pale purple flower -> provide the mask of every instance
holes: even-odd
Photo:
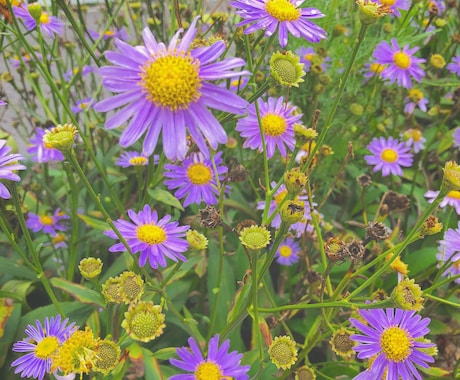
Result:
[[[448,193],[439,204],[439,207],[444,208],[447,206],[450,206],[454,208],[458,216],[459,214],[460,216],[460,191],[454,190],[452,190],[448,192]],[[428,191],[423,195],[427,198],[428,203],[432,203],[439,193],[439,191],[430,191],[432,190]]]
[[[376,76],[380,78],[382,73],[386,66],[381,64],[375,63],[368,63],[364,64],[365,71],[364,76],[366,78],[370,78]]]
[[[183,204],[184,208],[193,203],[198,204],[204,202],[208,205],[217,204],[220,190],[217,183],[216,176],[221,182],[224,178],[228,168],[222,165],[222,152],[218,152],[214,157],[214,166],[212,160],[204,157],[202,153],[193,153],[183,161],[180,165],[166,164],[164,175],[168,179],[164,181],[169,190],[177,189],[174,194],[176,198],[181,199],[185,198]]]
[[[47,12],[43,10],[39,20],[39,25],[40,31],[48,37],[52,38],[56,35],[61,35],[64,30],[64,23],[56,17],[48,14]],[[24,4],[19,7],[13,7],[13,10],[16,17],[22,19],[26,28],[30,31],[34,29],[37,25],[36,21],[29,12],[27,5]]]
[[[364,157],[368,165],[374,165],[374,172],[382,171],[382,176],[387,176],[390,174],[402,176],[403,172],[401,167],[411,167],[413,160],[413,154],[409,152],[411,147],[407,147],[404,143],[390,137],[386,139],[382,137],[378,138],[374,138],[366,148],[373,154]]]
[[[411,128],[401,133],[401,138],[405,145],[413,149],[414,153],[417,153],[424,149],[424,144],[426,140],[423,136],[422,131],[416,128]]]
[[[300,49],[296,50],[296,55],[300,56],[300,62],[304,64],[304,71],[308,73],[311,69],[312,63],[319,63],[319,67],[321,68],[321,72],[325,73],[328,67],[328,63],[331,61],[331,57],[320,57],[315,51],[313,47],[304,47],[303,45]]]
[[[120,28],[122,29],[115,28],[112,30],[107,30],[104,34],[103,36],[103,40],[105,40],[117,38],[120,40],[125,41],[129,41],[130,37],[126,31],[124,27]],[[101,33],[91,29],[88,29],[88,33],[93,40],[96,40],[100,38],[101,34]]]
[[[20,154],[9,154],[12,148],[5,145],[8,141],[0,139],[0,178],[1,180],[5,179],[10,181],[19,182],[21,178],[13,171],[21,170],[25,170],[26,166],[18,163],[19,160],[24,160],[24,157]],[[0,182],[0,198],[9,199],[11,196],[10,192],[4,184]]]
[[[279,44],[283,47],[287,46],[289,33],[298,38],[303,38],[310,42],[316,43],[327,37],[327,33],[323,29],[309,20],[325,17],[325,16],[319,9],[310,7],[302,8],[303,0],[236,0],[230,2],[230,5],[238,9],[234,12],[244,19],[235,26],[252,25],[245,29],[244,34],[251,34],[260,29],[265,30],[265,36],[270,37],[278,30]]]
[[[394,37],[391,41],[391,46],[387,41],[382,41],[376,48],[373,53],[375,59],[375,63],[386,65],[385,69],[381,72],[381,78],[389,80],[390,84],[397,82],[398,86],[409,88],[413,87],[411,77],[418,82],[425,76],[425,72],[420,66],[420,64],[426,62],[426,59],[414,57],[414,53],[420,49],[417,47],[410,49],[408,45],[401,49]]]
[[[180,226],[176,221],[170,222],[172,216],[168,215],[159,220],[157,211],[151,209],[149,205],[145,205],[142,211],[137,213],[132,210],[128,210],[128,215],[132,222],[121,219],[114,221],[115,225],[124,239],[125,239],[133,254],[140,252],[139,261],[139,266],[144,266],[148,262],[153,269],[160,267],[167,267],[166,256],[175,261],[187,261],[186,257],[181,254],[188,249],[188,243],[185,239],[185,232],[191,227],[187,226]],[[109,249],[110,252],[123,252],[127,250],[122,242],[112,245]],[[103,233],[113,239],[119,239],[113,230],[108,230]]]
[[[290,266],[298,262],[299,258],[299,253],[301,249],[299,244],[295,240],[291,238],[286,238],[279,246],[275,254],[275,258],[277,263],[281,265]]]
[[[380,4],[387,5],[389,5],[389,9],[393,12],[389,14],[392,16],[401,17],[401,14],[399,10],[408,10],[410,6],[411,2],[411,0],[377,0]]]
[[[92,98],[88,97],[80,100],[77,100],[76,104],[71,109],[74,114],[76,114],[89,109],[93,107],[94,103],[94,101]]]
[[[408,95],[404,100],[405,105],[404,110],[405,114],[411,115],[414,111],[416,106],[417,107],[422,111],[425,112],[427,111],[427,107],[428,101],[420,90],[416,89],[410,89],[408,93]]]
[[[265,143],[267,158],[271,158],[274,154],[277,147],[282,155],[285,158],[288,150],[293,151],[295,144],[293,125],[301,119],[302,114],[296,113],[297,107],[293,106],[289,103],[285,103],[283,97],[275,98],[270,97],[266,103],[260,98],[257,100],[259,107],[261,122],[261,128],[264,134]],[[251,104],[248,108],[248,115],[238,120],[236,130],[239,131],[242,137],[246,138],[243,147],[253,149],[262,152],[263,148],[258,119],[255,105]]]
[[[145,153],[141,153],[134,151],[126,151],[121,154],[119,158],[115,161],[115,165],[126,168],[126,167],[137,166],[144,166],[148,164],[149,157],[144,154]],[[159,156],[155,154],[154,159],[154,165],[158,164],[159,160]]]
[[[241,114],[245,112],[248,102],[224,87],[208,82],[250,74],[246,71],[232,71],[246,64],[243,59],[237,58],[227,58],[220,62],[214,62],[227,50],[224,41],[217,41],[213,45],[189,49],[196,33],[196,18],[180,40],[181,28],[174,36],[167,47],[163,42],[158,43],[148,27],[143,30],[144,46],[133,47],[117,39],[115,43],[120,52],[106,51],[106,59],[114,65],[100,68],[103,84],[108,90],[119,93],[96,104],[94,108],[99,112],[106,112],[123,107],[107,119],[105,125],[107,129],[116,128],[128,122],[120,136],[120,146],[125,147],[135,144],[144,134],[143,151],[150,156],[156,147],[161,131],[164,154],[170,160],[184,160],[188,149],[187,140],[187,129],[199,149],[208,156],[209,150],[206,140],[215,151],[219,143],[227,142],[227,133],[208,109],[208,107],[231,113]]]
[[[458,127],[454,130],[453,137],[453,146],[460,149],[460,127]]]
[[[424,13],[425,17],[430,17],[430,8],[433,12],[435,9],[436,13],[436,16],[441,17],[446,10],[446,5],[444,1],[442,0],[429,0],[427,1],[428,5],[428,10]]]
[[[452,62],[447,65],[446,68],[453,74],[457,74],[455,75],[460,76],[460,55],[456,56],[455,55],[452,59]]]
[[[47,132],[43,129],[38,126],[35,131],[35,135],[31,138],[29,142],[29,146],[27,149],[27,153],[31,155],[32,161],[40,163],[63,161],[64,157],[61,151],[48,146],[44,143],[43,138]]]
[[[451,276],[455,276],[460,274],[460,222],[458,222],[458,227],[455,229],[450,228],[445,232],[443,240],[439,241],[438,253],[435,257],[439,260],[438,267],[439,268],[446,263],[449,263],[450,265],[445,271],[442,275],[446,277]],[[454,281],[458,284],[460,284],[460,278],[458,278]]]
[[[4,106],[8,104],[8,103],[1,99],[0,100],[0,106]]]
[[[24,340],[14,343],[12,350],[24,354],[10,364],[15,367],[14,374],[20,374],[21,378],[28,378],[32,377],[39,380],[43,380],[46,374],[49,374],[51,370],[52,356],[59,347],[77,327],[75,327],[75,321],[68,325],[68,317],[61,322],[61,315],[54,317],[45,317],[43,326],[40,321],[36,320],[35,325],[28,325],[25,330],[27,336]]]
[[[219,334],[217,334],[209,340],[207,355],[203,356],[202,352],[194,338],[190,337],[188,341],[190,348],[184,347],[175,350],[180,359],[171,358],[170,363],[176,367],[189,373],[170,376],[168,380],[189,380],[204,379],[206,374],[210,374],[210,378],[215,379],[249,380],[248,372],[250,367],[241,365],[241,359],[244,356],[236,351],[228,352],[230,347],[230,340],[225,340],[219,347]]]
[[[69,227],[65,225],[61,224],[63,220],[69,219],[69,216],[67,215],[58,208],[55,211],[53,215],[45,214],[40,215],[30,212],[28,213],[28,217],[26,223],[27,227],[34,232],[38,232],[42,230],[45,233],[49,234],[54,237],[58,235],[57,231],[65,231],[69,229]]]
[[[82,68],[78,67],[69,70],[63,74],[63,78],[68,82],[69,82],[74,78],[72,77],[79,75],[81,72],[81,77],[85,77],[88,74],[96,71],[96,68],[92,66],[84,65]]]
[[[423,341],[424,336],[429,333],[429,327],[430,319],[421,317],[412,310],[406,310],[389,308],[381,309],[357,310],[365,322],[350,317],[350,324],[362,333],[351,335],[351,339],[356,341],[357,345],[353,347],[359,359],[373,359],[371,367],[354,378],[354,380],[367,380],[382,379],[386,371],[386,379],[397,380],[401,378],[405,380],[417,379],[422,380],[421,376],[418,372],[417,367],[429,368],[428,363],[434,362],[433,357],[426,353],[425,349],[436,346],[432,343],[427,343]]]

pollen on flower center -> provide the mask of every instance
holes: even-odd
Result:
[[[262,117],[262,128],[264,133],[269,136],[276,137],[281,135],[285,132],[287,128],[287,123],[284,117],[269,113]]]
[[[215,363],[209,361],[205,361],[198,364],[198,365],[195,370],[195,379],[198,380],[220,380],[224,377],[218,365]]]
[[[396,0],[380,0],[380,2],[382,5],[391,6],[395,4]]]
[[[276,195],[274,196],[274,200],[277,206],[281,203],[287,194],[287,189],[286,189],[284,190],[283,190]]]
[[[153,224],[147,224],[136,227],[136,234],[139,240],[146,243],[150,245],[156,244],[160,244],[166,240],[166,233],[164,229],[160,227]]]
[[[412,101],[417,102],[419,102],[422,98],[423,100],[423,95],[422,91],[421,91],[417,89],[410,89],[409,92],[409,97]]]
[[[266,4],[266,10],[269,14],[280,22],[285,21],[295,21],[299,19],[301,15],[300,9],[296,8],[294,4],[293,4],[288,0],[268,0]]]
[[[136,313],[132,318],[130,322],[130,327],[133,333],[140,338],[153,336],[157,333],[160,328],[162,324],[162,320],[159,319],[156,314],[148,312],[142,312],[140,313]]]
[[[392,163],[396,161],[398,159],[398,155],[396,151],[393,149],[387,148],[382,151],[381,156],[382,160],[383,160],[388,163]]]
[[[134,166],[141,166],[146,164],[147,163],[147,159],[146,157],[138,156],[136,157],[134,157],[129,160],[129,163]]]
[[[372,63],[370,66],[370,71],[375,73],[379,74],[386,68],[382,65],[377,63]]]
[[[39,18],[40,24],[48,24],[50,21],[50,19],[47,13],[43,12],[42,13]]]
[[[395,362],[400,362],[406,360],[412,351],[413,341],[412,337],[406,330],[395,326],[393,326],[388,328],[381,334],[380,339],[380,344],[383,352],[388,360]]]
[[[402,69],[407,69],[410,67],[411,63],[411,59],[409,55],[402,51],[401,51],[394,53],[393,59],[396,66]]]
[[[456,199],[460,200],[460,191],[454,190],[448,192],[447,197]]]
[[[279,249],[279,254],[283,257],[290,257],[292,254],[293,253],[291,248],[288,246],[281,246]]]
[[[417,129],[414,129],[412,132],[412,137],[415,142],[417,142],[421,140],[423,136],[421,131]]]
[[[54,220],[52,216],[50,216],[44,215],[46,216],[41,216],[40,218],[40,222],[44,225],[52,225]]]
[[[144,66],[140,84],[143,88],[147,98],[158,106],[168,108],[173,111],[187,109],[192,102],[197,102],[200,97],[201,80],[199,76],[199,72],[200,62],[183,53],[176,53],[177,55],[169,54],[148,61]]]
[[[40,342],[39,341],[35,349],[35,356],[41,359],[46,359],[50,357],[56,350],[59,346],[59,344],[58,339],[54,336],[44,337]]]
[[[194,185],[201,185],[208,184],[212,179],[212,173],[210,168],[200,163],[194,163],[189,166],[187,170],[187,176]]]

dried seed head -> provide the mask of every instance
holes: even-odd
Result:
[[[384,240],[390,236],[391,230],[382,223],[380,222],[369,222],[367,227],[366,228],[366,234],[363,243],[365,245],[370,241],[374,240],[375,241],[379,241]]]
[[[207,228],[211,228],[212,229],[217,227],[222,224],[222,220],[220,216],[220,210],[216,209],[215,207],[207,205],[205,209],[200,209],[199,211],[200,225]]]
[[[410,207],[410,203],[409,199],[406,195],[402,194],[399,194],[395,192],[390,190],[384,194],[383,204],[387,206],[388,208],[388,212],[400,212],[405,210],[409,208]]]
[[[242,182],[246,180],[248,176],[248,172],[242,164],[238,162],[239,161],[235,158],[231,158],[229,161],[228,166],[228,179],[232,182]]]
[[[372,184],[372,180],[370,176],[366,174],[361,174],[361,175],[357,177],[357,181],[359,185],[365,188],[371,185]]]
[[[351,242],[346,244],[346,248],[348,252],[349,256],[351,260],[354,264],[357,264],[361,262],[365,252],[365,248],[361,241],[355,240]]]

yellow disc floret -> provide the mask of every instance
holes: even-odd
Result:
[[[396,66],[402,69],[407,69],[410,67],[411,63],[411,59],[409,55],[402,51],[401,51],[394,53],[393,59]]]
[[[209,183],[212,179],[212,174],[211,169],[207,166],[201,163],[193,163],[188,167],[187,172],[187,176],[194,185],[204,185]]]
[[[386,329],[383,332],[380,337],[380,345],[384,354],[388,360],[395,362],[399,362],[404,361],[408,358],[412,351],[413,343],[413,339],[411,335],[406,330],[396,326],[393,326]]]
[[[292,249],[288,246],[286,245],[279,247],[279,252],[280,256],[285,257],[290,257],[293,253]]]
[[[35,355],[37,358],[44,359],[50,358],[51,356],[56,350],[59,346],[59,342],[57,338],[54,336],[44,337],[40,342],[38,342],[36,347],[35,348]]]
[[[46,225],[53,225],[54,220],[52,216],[50,216],[44,215],[46,216],[41,216],[40,219],[41,224]]]
[[[160,244],[165,241],[167,237],[165,230],[161,227],[157,226],[153,224],[147,224],[136,227],[136,232],[137,238],[141,241],[146,243],[150,245],[156,244]]]
[[[391,6],[395,4],[396,0],[380,0],[380,3],[383,5]]]
[[[281,116],[272,113],[268,113],[263,116],[261,121],[262,123],[262,127],[264,134],[269,136],[276,137],[281,135],[286,132],[287,127],[287,123],[285,118]]]
[[[134,166],[139,166],[146,165],[147,161],[147,158],[142,156],[138,156],[131,158],[129,161],[130,164]]]
[[[387,148],[382,151],[381,156],[382,160],[383,160],[388,163],[392,163],[396,161],[398,159],[398,155],[396,151],[393,149]]]
[[[297,8],[294,4],[292,4],[290,0],[268,0],[265,7],[268,14],[269,14],[280,22],[285,21],[295,21],[299,19],[301,15],[301,10]]]
[[[145,302],[141,301],[136,304],[132,304],[129,308],[128,312],[124,313],[125,318],[121,325],[132,339],[144,342],[148,342],[159,336],[163,333],[165,317],[160,306],[158,305],[154,305],[153,302]]]
[[[205,361],[198,364],[198,365],[195,370],[195,379],[198,380],[220,380],[224,377],[219,367],[216,363],[209,361]]]
[[[277,368],[288,369],[297,361],[297,353],[296,344],[294,340],[287,336],[277,336],[273,341],[269,348],[268,352],[271,360],[277,367]]]
[[[187,54],[179,52],[156,57],[145,64],[141,75],[142,79],[140,84],[144,89],[145,94],[148,99],[156,105],[174,111],[187,109],[192,102],[197,102],[200,97],[201,80],[199,76],[199,72],[200,62]]]

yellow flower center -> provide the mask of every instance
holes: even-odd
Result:
[[[301,14],[301,10],[296,8],[294,4],[293,4],[288,0],[268,0],[266,3],[266,10],[268,14],[269,14],[280,22],[285,21],[295,21],[299,19]]]
[[[46,216],[41,216],[40,219],[41,224],[46,225],[52,225],[54,221],[53,217],[45,215]]]
[[[195,372],[195,379],[198,380],[220,380],[224,377],[218,365],[212,362],[206,361],[202,362],[196,367]]]
[[[422,99],[423,99],[423,92],[417,89],[413,89],[409,90],[409,98],[413,101],[417,103],[418,102]]]
[[[194,185],[204,185],[209,183],[212,179],[212,173],[210,168],[203,164],[199,163],[194,163],[189,166],[187,170],[187,176]]]
[[[381,154],[381,159],[388,163],[392,163],[396,161],[398,159],[398,155],[396,151],[393,149],[387,148],[383,150]]]
[[[286,119],[282,117],[274,114],[268,113],[261,118],[262,126],[263,131],[266,135],[276,137],[281,135],[285,132],[287,128],[287,124]]]
[[[372,63],[370,66],[370,71],[375,73],[379,74],[383,71],[385,67],[383,65],[376,63]]]
[[[115,35],[113,34],[115,34],[114,31],[107,31],[103,34],[108,37]]]
[[[61,234],[57,234],[52,240],[53,243],[55,244],[60,243],[65,241],[66,239],[65,235]]]
[[[43,12],[42,13],[40,16],[39,20],[40,24],[48,24],[50,21],[50,19],[47,13]]]
[[[412,138],[415,142],[417,142],[421,140],[423,136],[421,131],[417,129],[413,129],[411,134]]]
[[[388,328],[381,334],[380,339],[380,344],[381,348],[387,359],[396,362],[400,362],[406,360],[412,351],[413,341],[412,337],[406,330],[399,327],[394,326]]]
[[[293,252],[291,248],[289,246],[285,245],[279,248],[279,254],[283,257],[289,257],[291,256]]]
[[[49,336],[44,338],[39,342],[35,348],[35,356],[38,358],[42,359],[46,359],[50,357],[56,350],[59,346],[59,342],[57,338],[53,336]]]
[[[460,191],[454,190],[448,192],[447,197],[456,199],[460,200]]]
[[[276,195],[274,196],[274,200],[277,206],[281,203],[287,194],[287,189],[284,189],[286,190],[281,191]]]
[[[172,111],[187,109],[192,102],[197,102],[200,97],[201,80],[199,76],[199,72],[200,62],[192,58],[190,54],[176,53],[180,55],[172,55],[172,52],[168,55],[156,57],[145,64],[141,75],[142,79],[140,84],[143,88],[147,98],[157,106],[167,108]]]
[[[87,108],[89,104],[88,102],[83,102],[79,104],[78,107],[78,108],[82,110]]]
[[[134,166],[141,166],[146,164],[147,162],[147,158],[140,156],[136,156],[138,157],[134,157],[129,160],[129,163]]]
[[[136,227],[136,233],[139,240],[146,243],[150,245],[159,244],[163,242],[167,239],[166,233],[164,229],[160,227],[153,224],[147,224]]]
[[[315,55],[314,53],[308,53],[310,54],[305,54],[304,57],[305,60],[311,61]]]
[[[380,2],[382,5],[391,6],[395,4],[396,0],[380,0]]]
[[[407,69],[409,68],[411,64],[411,60],[409,55],[402,51],[401,51],[394,53],[393,59],[396,66],[402,69]]]
[[[157,336],[158,332],[162,327],[162,321],[157,314],[146,311],[136,313],[132,318],[130,322],[130,326],[131,330],[137,337],[141,338],[145,338]]]

